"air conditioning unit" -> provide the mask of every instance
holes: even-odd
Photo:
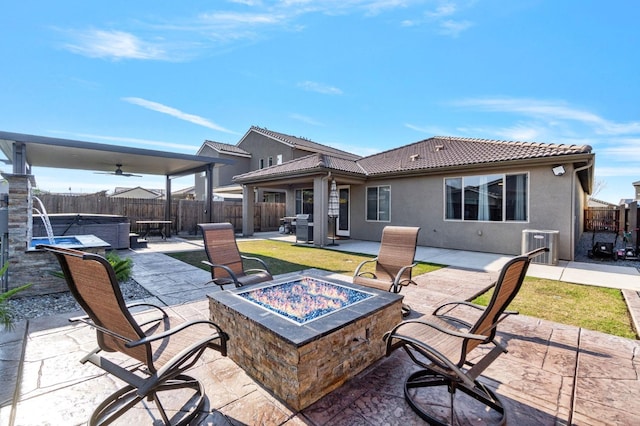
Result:
[[[533,259],[531,263],[537,263],[541,264],[554,265],[558,265],[558,247],[559,231],[555,230],[530,230],[523,230],[522,241],[522,254],[529,252],[538,248],[545,247],[549,248],[549,252],[543,254]]]

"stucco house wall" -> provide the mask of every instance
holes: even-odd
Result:
[[[379,241],[384,227],[390,225],[421,226],[418,245],[515,255],[521,254],[522,230],[559,230],[558,253],[560,259],[571,259],[573,247],[580,235],[580,217],[572,224],[572,203],[567,195],[572,193],[571,187],[575,184],[575,200],[581,212],[585,195],[579,183],[574,177],[570,166],[563,176],[555,176],[548,165],[526,168],[519,167],[490,170],[485,169],[471,170],[464,173],[453,173],[403,178],[372,179],[365,185],[351,186],[351,237],[355,239]],[[507,221],[499,222],[444,220],[444,179],[450,177],[460,177],[491,173],[525,173],[529,174],[529,207],[528,222]],[[389,184],[391,191],[391,220],[387,222],[366,221],[366,187]]]
[[[294,158],[293,153],[293,148],[287,146],[283,143],[254,132],[250,132],[238,143],[238,147],[251,153],[250,170],[255,170],[260,169],[260,160],[264,161],[264,168],[269,166],[268,160],[271,156],[274,165],[277,164],[277,159],[278,155],[282,155],[282,162],[288,161]]]
[[[217,151],[205,143],[197,154],[200,155],[233,160],[235,163],[231,165],[227,165],[223,167],[218,167],[214,168],[212,178],[214,187],[224,186],[232,184],[232,180],[235,175],[241,174],[250,171],[250,159],[246,157],[242,156],[223,153]]]
[[[593,166],[595,158],[589,145],[569,145],[528,142],[512,142],[465,138],[435,137],[356,160],[337,158],[329,154],[311,155],[292,160],[281,165],[254,171],[234,177],[234,182],[258,188],[281,188],[290,190],[294,187],[313,185],[314,209],[314,222],[320,217],[326,217],[327,191],[329,180],[335,180],[338,186],[350,185],[348,237],[379,242],[384,227],[388,225],[421,226],[418,244],[426,246],[516,255],[522,252],[523,230],[559,231],[559,238],[555,248],[560,259],[573,260],[576,243],[580,237],[586,194],[593,186]],[[496,179],[483,183],[481,177],[527,174],[527,218],[520,221],[506,221],[445,219],[445,178],[476,178],[464,183],[471,186],[473,191],[494,202],[480,203],[480,195],[473,196],[477,203],[466,204],[469,213],[480,214],[487,206],[487,214],[497,218],[500,187],[509,183]],[[366,218],[367,198],[367,187],[390,186],[390,218],[385,221],[373,221]],[[314,244],[322,246],[328,243],[326,235],[314,229]],[[292,196],[287,196],[287,213],[292,211]],[[252,229],[249,223],[243,225],[243,231],[248,236]],[[515,213],[516,197],[511,197],[511,213]],[[513,178],[510,182],[512,194],[517,184]],[[318,183],[318,179],[326,180],[324,186]],[[489,191],[482,188],[485,184],[490,185]],[[454,193],[461,198],[459,187]]]

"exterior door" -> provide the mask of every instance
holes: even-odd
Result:
[[[350,237],[350,188],[347,184],[338,186],[339,200],[339,215],[336,219],[336,236]]]

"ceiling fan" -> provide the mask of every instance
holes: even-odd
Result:
[[[124,173],[122,170],[122,164],[116,164],[116,170],[112,172],[94,172],[97,174],[108,174],[117,176],[132,177],[142,177],[142,175],[140,175],[129,173]]]

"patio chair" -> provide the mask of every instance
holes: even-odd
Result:
[[[259,258],[253,257],[248,257],[240,254],[236,241],[233,226],[229,223],[208,223],[206,224],[198,224],[202,231],[204,240],[204,245],[208,260],[202,262],[211,268],[212,282],[221,287],[228,284],[233,284],[237,287],[272,280],[273,278],[265,262]],[[264,269],[244,269],[244,260],[258,262]]]
[[[412,279],[412,269],[416,264],[414,260],[420,227],[386,226],[383,230],[380,248],[377,258],[361,262],[354,272],[353,283],[382,290],[399,293],[403,287],[412,284],[417,285]],[[362,270],[364,266],[375,263],[375,270],[371,272]],[[411,310],[408,305],[403,305],[403,315],[407,316]]]
[[[214,323],[206,320],[185,321],[168,315],[166,311],[157,306],[145,303],[126,305],[112,267],[104,257],[75,250],[49,246],[37,246],[54,254],[59,262],[70,291],[87,315],[69,320],[85,323],[96,329],[98,347],[81,359],[81,363],[89,362],[124,381],[127,385],[112,394],[97,407],[90,418],[89,424],[109,424],[128,412],[127,421],[133,424],[139,424],[141,420],[137,416],[151,414],[157,422],[158,412],[164,424],[184,425],[202,413],[206,397],[202,384],[194,378],[183,373],[195,364],[206,349],[211,348],[226,356],[228,336]],[[119,352],[127,357],[127,361],[117,355],[109,359],[99,354],[103,352]],[[134,315],[130,309],[141,305],[145,310]],[[144,398],[155,403],[157,412],[143,402]],[[139,403],[145,404],[137,410],[131,410]]]
[[[484,370],[501,354],[507,352],[505,345],[495,339],[498,324],[510,315],[518,313],[505,310],[520,289],[530,262],[536,256],[549,251],[548,247],[538,249],[517,257],[505,264],[494,286],[491,299],[486,307],[475,305],[469,302],[450,302],[437,307],[432,314],[402,322],[384,335],[387,357],[397,348],[404,348],[411,360],[421,368],[407,377],[404,387],[405,398],[413,410],[424,420],[432,424],[443,425],[456,423],[454,404],[455,391],[459,390],[478,401],[482,407],[475,415],[485,414],[498,424],[506,423],[505,409],[495,393],[477,379]],[[488,349],[474,353],[472,358],[470,354],[476,347]],[[471,417],[464,417],[459,423],[465,423]],[[450,397],[446,397],[445,388]]]

